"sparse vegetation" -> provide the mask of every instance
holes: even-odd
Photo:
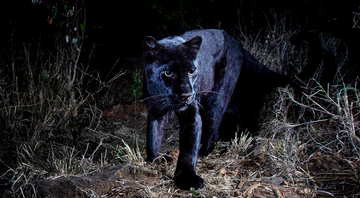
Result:
[[[136,102],[135,106],[118,104],[112,108],[115,115],[104,116],[106,110],[97,106],[107,98],[96,95],[103,90],[108,93],[109,86],[125,73],[120,73],[106,83],[102,82],[98,74],[81,63],[82,45],[86,28],[84,8],[81,1],[77,1],[72,17],[67,17],[59,10],[51,15],[57,26],[54,50],[49,50],[41,40],[18,43],[10,39],[8,45],[13,47],[3,52],[8,58],[0,63],[0,115],[1,145],[0,162],[3,166],[0,179],[11,187],[8,195],[14,197],[40,197],[35,181],[88,176],[119,164],[124,164],[116,171],[119,175],[108,192],[82,189],[81,195],[91,197],[271,197],[320,197],[324,196],[359,197],[360,131],[360,93],[358,89],[359,79],[352,78],[347,63],[347,53],[337,50],[342,43],[332,35],[320,34],[322,45],[334,55],[338,69],[332,84],[323,88],[317,81],[321,76],[321,69],[317,71],[312,80],[298,82],[302,88],[302,92],[297,92],[290,86],[277,88],[262,109],[262,129],[257,132],[237,132],[232,141],[219,143],[210,155],[198,161],[198,174],[205,179],[205,189],[187,191],[176,189],[172,177],[176,167],[176,153],[170,161],[164,153],[177,147],[177,129],[170,120],[165,139],[166,147],[162,148],[163,156],[160,164],[152,164],[144,161],[145,149],[145,134],[146,110],[141,107],[142,101]],[[268,20],[269,26],[257,35],[243,35],[240,42],[265,65],[286,75],[297,73],[307,64],[309,47],[306,43],[296,47],[289,42],[290,37],[299,31],[287,26],[286,17],[279,17],[274,14],[273,18]],[[125,86],[132,98],[137,98],[141,93],[141,73],[138,69],[133,71],[131,81]],[[61,5],[63,12],[69,12],[69,5]],[[320,62],[320,68],[327,66]],[[83,87],[92,87],[90,90]]]
[[[0,178],[11,184],[12,196],[17,197],[29,197],[36,196],[36,190],[31,181],[62,175],[74,175],[88,173],[101,168],[96,161],[100,152],[99,148],[102,140],[93,136],[91,142],[85,142],[84,133],[90,133],[98,127],[101,121],[102,111],[97,107],[94,95],[107,85],[91,74],[87,73],[87,69],[80,61],[85,28],[85,8],[80,0],[73,7],[68,9],[65,3],[62,14],[56,9],[59,4],[53,5],[46,5],[49,10],[55,10],[51,18],[57,22],[51,22],[55,30],[55,39],[53,52],[49,47],[48,43],[44,43],[41,37],[39,40],[22,41],[25,43],[17,43],[13,38],[9,39],[7,45],[11,46],[10,50],[3,48],[2,53],[8,57],[0,63],[0,123],[2,151],[1,158],[1,165],[8,169]],[[85,82],[95,81],[96,88],[92,90],[84,90]]]

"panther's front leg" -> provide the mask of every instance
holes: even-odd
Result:
[[[147,161],[152,162],[157,158],[159,154],[163,136],[164,129],[167,122],[167,114],[164,115],[159,117],[153,116],[153,115],[149,113],[147,119]]]
[[[196,175],[196,168],[198,156],[198,152],[201,138],[202,124],[201,115],[200,117],[199,108],[197,105],[193,105],[189,107],[184,111],[176,113],[179,119],[180,129],[180,153],[178,159],[177,165],[174,178],[175,184],[180,188],[185,189],[189,189],[192,187],[196,189],[202,188],[204,187],[204,183],[202,178]]]

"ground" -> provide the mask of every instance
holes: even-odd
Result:
[[[347,173],[330,172],[340,166],[344,168],[350,164],[335,156],[323,155],[319,152],[312,156],[302,164],[297,164],[296,173],[284,175],[285,171],[275,167],[287,167],[282,164],[275,164],[267,159],[268,148],[262,143],[271,141],[269,139],[258,137],[251,138],[250,136],[234,137],[230,142],[219,142],[213,152],[207,157],[198,159],[197,172],[205,180],[205,188],[198,190],[180,190],[174,184],[172,178],[176,165],[178,130],[175,118],[171,119],[167,127],[161,152],[161,164],[152,164],[144,161],[145,154],[146,128],[146,109],[142,100],[128,104],[119,104],[104,110],[104,116],[109,128],[98,130],[107,132],[99,134],[106,138],[102,144],[106,147],[120,145],[122,139],[130,145],[124,158],[125,162],[112,165],[92,173],[84,175],[63,175],[33,182],[33,186],[41,197],[285,197],[329,197],[336,196],[336,192],[343,194],[347,187],[342,185],[343,189],[336,189],[333,193],[314,188],[314,183],[320,183],[332,179],[340,181],[346,178],[351,181],[350,177]],[[139,148],[140,154],[136,154],[136,148]],[[349,187],[349,194],[353,193]]]

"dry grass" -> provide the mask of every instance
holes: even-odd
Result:
[[[130,141],[119,141],[125,136],[134,141],[136,129],[124,124],[120,120],[116,129],[108,126],[115,121],[104,119],[95,102],[95,94],[109,83],[100,82],[99,78],[85,72],[85,68],[77,61],[81,51],[76,44],[60,43],[56,54],[41,50],[41,44],[21,47],[10,61],[1,63],[0,110],[2,135],[7,137],[0,141],[5,147],[9,145],[15,151],[6,154],[17,159],[16,163],[9,165],[4,160],[5,155],[1,155],[1,163],[6,164],[8,171],[0,177],[11,182],[12,190],[11,195],[15,197],[37,197],[36,189],[32,181],[47,178],[55,179],[60,176],[90,174],[120,161],[128,165],[129,170],[138,177],[123,177],[118,179],[118,185],[110,192],[98,195],[90,191],[85,194],[89,197],[252,197],[320,197],[324,195],[332,196],[351,197],[359,196],[359,156],[360,94],[357,87],[358,80],[346,84],[342,80],[346,74],[346,53],[341,54],[336,50],[340,42],[330,35],[320,35],[323,46],[328,48],[334,55],[339,66],[334,85],[322,87],[314,80],[307,82],[301,82],[304,88],[302,93],[295,92],[290,86],[278,88],[272,93],[273,99],[263,108],[263,127],[255,137],[243,131],[230,142],[219,142],[214,151],[208,157],[199,159],[197,172],[205,181],[205,189],[184,191],[176,188],[172,179],[177,164],[164,156],[161,164],[151,164],[144,161],[144,136],[132,146]],[[299,72],[307,63],[308,46],[304,44],[296,47],[289,43],[290,36],[297,32],[287,27],[284,18],[273,23],[261,35],[244,37],[243,45],[263,63],[272,69],[287,75]],[[90,92],[83,89],[85,82],[85,78],[96,82],[96,88]],[[111,145],[112,141],[122,146]]]
[[[329,196],[354,197],[358,196],[359,182],[358,184],[359,145],[357,131],[359,127],[359,91],[354,87],[349,85],[343,86],[331,86],[331,92],[327,92],[319,87],[311,88],[313,94],[305,94],[301,102],[294,99],[292,90],[287,87],[277,89],[277,99],[270,111],[273,112],[269,122],[265,124],[259,136],[251,137],[248,133],[243,133],[229,142],[219,142],[214,150],[208,157],[199,159],[197,168],[199,176],[203,177],[206,185],[203,189],[186,191],[176,188],[172,180],[172,175],[176,167],[175,163],[150,164],[143,162],[141,156],[135,159],[141,159],[141,167],[139,171],[155,171],[155,180],[140,180],[134,184],[132,180],[121,179],[123,186],[116,188],[116,192],[104,195],[107,197],[115,197],[120,195],[142,197],[324,197]],[[135,156],[135,151],[125,146],[124,148],[131,156]],[[136,160],[132,164],[140,164]]]
[[[3,57],[0,68],[0,128],[2,139],[0,140],[1,146],[0,163],[1,173],[0,178],[11,185],[13,197],[30,197],[25,193],[26,189],[35,193],[30,196],[36,196],[32,181],[49,177],[56,177],[60,175],[88,173],[101,168],[97,161],[98,150],[102,140],[95,137],[91,143],[84,142],[84,133],[88,133],[98,128],[102,117],[102,111],[97,108],[94,96],[112,81],[121,75],[121,72],[108,82],[102,82],[96,73],[87,74],[87,68],[81,62],[82,45],[84,40],[84,28],[79,26],[85,26],[83,2],[78,1],[76,15],[69,16],[58,14],[58,18],[67,26],[53,24],[55,31],[55,50],[47,50],[47,43],[43,43],[41,36],[38,40],[22,41],[16,42],[16,38],[10,38],[7,44],[10,49],[2,48]],[[90,81],[95,88],[92,90],[84,90]],[[71,38],[77,38],[75,42],[69,42],[64,39],[65,35]]]
[[[294,29],[288,24],[287,19],[291,17],[283,16],[277,16],[276,13],[273,13],[272,18],[268,20],[268,26],[260,31],[257,35],[253,36],[248,36],[244,35],[243,41],[241,42],[244,47],[262,63],[274,71],[278,72],[284,75],[292,75],[300,72],[302,68],[306,65],[308,56],[307,57],[309,47],[304,44],[298,47],[294,46],[290,42],[291,35],[292,36],[300,31],[299,29]]]
[[[279,100],[274,106],[273,110],[276,116],[265,126],[260,135],[267,138],[266,146],[268,145],[266,154],[271,163],[275,165],[275,172],[289,178],[292,183],[305,185],[312,189],[314,193],[321,194],[331,194],[333,195],[349,193],[349,197],[354,196],[359,187],[358,179],[359,147],[358,135],[359,121],[359,92],[355,87],[350,85],[338,86],[335,85],[330,87],[329,91],[325,91],[321,86],[310,88],[311,92],[303,95],[301,102],[295,99],[292,92],[286,88],[278,89],[281,100]],[[292,103],[292,107],[288,105]]]

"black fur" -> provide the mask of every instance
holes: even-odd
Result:
[[[236,116],[239,123],[233,123],[240,126],[242,130],[253,127],[255,120],[252,113],[262,106],[262,99],[273,87],[288,83],[290,79],[273,72],[261,64],[233,38],[222,30],[194,30],[177,37],[170,37],[157,41],[151,37],[146,37],[143,44],[144,50],[144,70],[146,79],[145,88],[149,95],[146,101],[148,112],[147,139],[147,160],[152,161],[158,156],[162,139],[164,128],[169,113],[175,112],[178,118],[180,127],[180,153],[174,178],[176,185],[182,189],[197,188],[202,188],[204,184],[202,179],[196,174],[197,155],[206,156],[212,148],[213,143],[219,139],[219,130],[225,111]]]

